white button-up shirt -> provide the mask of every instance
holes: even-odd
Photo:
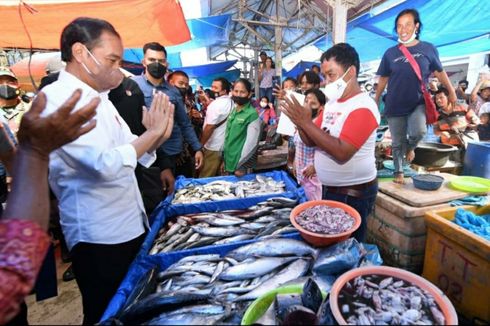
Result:
[[[68,72],[62,70],[57,81],[41,90],[47,95],[47,105],[43,115],[53,113],[66,101],[77,88],[82,89],[82,95],[74,110],[86,105],[93,97],[100,97],[101,101],[97,108],[96,117],[97,123],[95,128],[71,143],[67,144],[51,153],[49,167],[49,182],[59,201],[61,223],[68,247],[70,250],[79,242],[102,244],[117,244],[129,241],[139,236],[143,233],[148,222],[134,172],[137,162],[137,155],[135,149],[130,143],[138,137],[132,134],[129,128],[108,98],[108,92],[99,93]],[[148,167],[155,159],[155,153],[142,155],[139,162]]]

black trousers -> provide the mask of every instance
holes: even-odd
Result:
[[[71,252],[73,269],[80,292],[81,290],[84,317],[83,322],[84,325],[92,325],[98,322],[109,303],[126,274],[131,263],[137,254],[146,234],[144,234],[134,239],[124,243],[111,245],[87,243],[81,242],[75,245]]]

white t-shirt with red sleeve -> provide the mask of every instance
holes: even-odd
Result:
[[[380,115],[376,104],[372,98],[366,93],[363,92],[346,99],[328,102],[325,107],[323,115],[322,130],[356,147],[358,150],[350,160],[343,164],[339,164],[334,158],[325,152],[318,148],[315,152],[315,159],[314,163],[317,174],[322,184],[326,186],[348,186],[366,183],[376,178],[377,174],[375,163],[375,153],[376,131],[380,121]]]

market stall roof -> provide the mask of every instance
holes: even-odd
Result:
[[[319,67],[320,63],[319,62],[301,61],[300,61],[290,70],[283,74],[283,77],[288,77],[297,78],[303,71],[307,70],[311,70],[311,69],[313,65],[318,65]]]
[[[23,1],[0,1],[0,9],[3,19],[0,20],[0,47],[13,48],[60,49],[60,36],[63,28],[74,19],[81,16],[94,17],[104,19],[112,23],[121,36],[125,47],[139,47],[146,42],[157,41],[165,45],[175,45],[190,40],[190,34],[179,2],[175,0],[104,0],[106,1],[76,2],[69,2],[63,1],[46,3],[29,1],[29,5]]]
[[[238,1],[222,0],[201,0],[201,6],[207,9],[209,16],[228,14],[232,15],[233,20],[230,27],[228,42],[210,47],[210,56],[212,60],[223,53],[233,53],[237,47],[247,46],[253,49],[268,50],[273,50],[276,39],[273,23],[279,21],[282,25],[283,30],[281,42],[284,56],[293,53],[302,47],[315,41],[320,35],[331,32],[333,8],[328,4],[332,1],[320,0],[292,1],[284,0],[242,0]],[[372,6],[385,0],[350,0],[347,15],[349,19],[355,17]]]
[[[380,59],[386,49],[397,44],[397,38],[394,28],[395,19],[398,13],[404,9],[415,8],[419,11],[423,26],[421,34],[421,40],[429,42],[437,46],[441,57],[448,56],[465,55],[490,51],[490,12],[485,3],[480,0],[416,0],[392,1],[393,5],[388,9],[375,14],[371,11],[360,16],[348,23],[347,28],[347,42],[354,46],[358,51],[362,62]],[[324,51],[332,45],[331,36],[323,37],[313,44]]]

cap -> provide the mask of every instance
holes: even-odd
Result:
[[[483,82],[480,87],[480,91],[481,91],[487,88],[490,88],[490,80],[487,80],[483,81]]]
[[[11,69],[5,66],[0,66],[0,76],[9,76],[15,79],[17,79],[17,78]]]
[[[54,73],[58,72],[64,68],[65,67],[65,63],[61,60],[61,55],[53,57],[49,60],[45,68],[48,73]]]

